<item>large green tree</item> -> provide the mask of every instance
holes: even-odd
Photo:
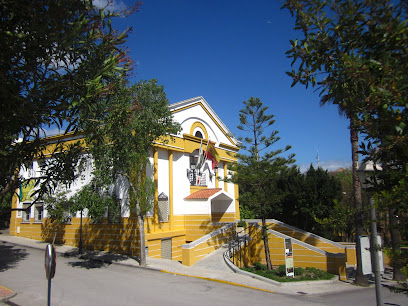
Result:
[[[307,172],[302,174],[297,169],[280,178],[279,186],[282,196],[281,203],[282,211],[278,214],[275,213],[270,216],[284,222],[302,229],[322,236],[330,239],[337,238],[333,236],[337,224],[345,220],[335,220],[338,217],[337,204],[342,198],[342,190],[340,182],[329,174],[327,170],[310,166]]]
[[[303,35],[301,39],[291,40],[291,48],[287,53],[293,60],[292,64],[293,70],[287,74],[293,78],[292,86],[298,83],[308,86],[317,87],[321,97],[320,101],[321,105],[328,103],[338,105],[340,114],[345,114],[350,121],[350,134],[353,177],[354,204],[356,208],[356,237],[363,235],[362,201],[361,188],[357,173],[358,167],[358,143],[359,139],[358,129],[360,125],[358,115],[365,97],[367,88],[355,82],[350,76],[351,66],[347,63],[357,57],[357,42],[361,34],[363,19],[362,15],[364,9],[359,1],[350,0],[340,1],[330,1],[314,0],[310,1],[296,0],[287,0],[284,4],[296,18],[295,29],[302,31]],[[357,268],[356,284],[367,284],[367,280],[363,275],[361,271],[360,245],[357,238]]]
[[[170,134],[176,134],[179,130],[179,124],[174,121],[172,116],[163,86],[157,84],[156,80],[142,81],[130,87],[123,85],[114,95],[107,114],[101,121],[97,119],[88,121],[86,127],[88,137],[87,140],[95,165],[94,175],[107,185],[113,183],[120,177],[125,178],[129,186],[130,207],[136,210],[139,229],[140,249],[140,265],[146,266],[144,224],[145,216],[152,206],[155,187],[151,177],[147,176],[147,168],[151,166],[148,159],[152,151],[153,141],[158,140],[165,143],[171,140]]]
[[[266,261],[268,269],[272,269],[269,249],[266,219],[268,210],[280,210],[279,206],[281,195],[278,190],[278,186],[279,178],[289,171],[289,165],[295,162],[293,153],[286,158],[280,155],[288,150],[292,147],[287,146],[283,149],[272,150],[271,146],[281,139],[277,136],[278,131],[274,130],[266,135],[266,131],[275,121],[272,115],[266,113],[268,109],[258,98],[251,97],[248,101],[244,101],[244,108],[240,110],[239,114],[240,124],[238,128],[247,134],[248,137],[238,139],[243,142],[242,147],[247,153],[246,154],[240,153],[237,156],[239,161],[230,168],[233,172],[232,180],[240,186],[240,191],[239,198],[241,202],[262,219],[262,232]]]
[[[92,0],[44,0],[32,1],[16,0],[12,1],[0,0],[0,39],[2,43],[0,50],[0,123],[1,127],[0,144],[0,197],[13,192],[25,180],[18,175],[20,168],[30,167],[33,159],[43,159],[48,142],[44,137],[49,135],[50,130],[57,130],[61,132],[77,132],[85,121],[96,114],[103,116],[105,110],[98,101],[116,89],[116,84],[124,77],[131,64],[123,46],[129,32],[118,33],[112,26],[112,18],[129,15],[138,7],[136,5],[123,12],[112,12],[94,6]],[[78,156],[81,150],[79,144],[66,145],[62,142],[54,142],[54,148],[47,152],[48,162],[37,185],[40,194],[54,187],[58,180],[68,184],[76,177],[73,169],[77,166]]]
[[[321,103],[331,103],[339,106],[339,110],[349,118],[351,131],[353,179],[356,210],[356,236],[362,235],[362,210],[361,193],[356,172],[358,165],[357,146],[359,130],[364,132],[372,145],[367,148],[363,147],[363,153],[370,156],[375,160],[381,160],[384,170],[382,176],[387,179],[388,190],[400,181],[398,174],[403,172],[406,161],[399,153],[407,151],[406,131],[407,117],[406,109],[407,97],[407,2],[386,0],[373,1],[347,0],[314,0],[310,1],[296,0],[288,0],[283,3],[296,17],[295,28],[304,32],[301,39],[291,41],[292,48],[288,52],[288,56],[293,58],[293,71],[288,73],[293,79],[293,86],[297,83],[316,86],[321,96]],[[357,257],[358,265],[356,283],[367,283],[361,272],[360,246],[357,239]]]

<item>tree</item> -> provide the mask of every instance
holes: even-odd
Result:
[[[279,220],[307,231],[309,231],[330,239],[337,238],[332,236],[335,233],[336,225],[344,220],[335,220],[338,216],[337,207],[337,203],[342,199],[342,191],[340,182],[330,175],[327,171],[320,168],[316,169],[311,165],[309,169],[306,173],[302,174],[297,169],[280,178],[279,186],[280,194],[282,194],[281,205],[282,209],[279,214],[275,213],[269,217],[277,218]]]
[[[352,171],[350,167],[346,169],[341,169],[341,171],[334,171],[333,175],[340,183],[342,187],[342,191],[343,195],[341,200],[336,203],[338,214],[338,218],[332,218],[334,223],[338,224],[339,233],[341,234],[343,241],[353,241],[354,225],[353,215],[355,215],[353,201],[353,186]]]
[[[117,33],[112,26],[111,20],[115,17],[124,17],[136,10],[139,3],[122,12],[115,13],[94,6],[92,0],[41,0],[28,2],[21,0],[12,1],[0,0],[0,37],[2,44],[0,51],[0,122],[1,126],[0,147],[0,197],[13,192],[25,179],[18,175],[20,168],[29,168],[33,159],[43,159],[47,153],[48,161],[41,178],[36,183],[39,197],[55,186],[59,181],[69,184],[75,177],[73,169],[77,167],[78,157],[82,150],[80,142],[68,146],[63,141],[55,143],[52,150],[44,136],[49,136],[49,129],[56,129],[66,133],[79,131],[83,122],[96,115],[103,116],[104,109],[99,106],[101,98],[113,91],[120,80],[125,77],[130,63],[123,46],[129,32]]]
[[[288,74],[293,78],[292,86],[299,82],[306,85],[318,86],[322,104],[329,102],[339,106],[339,110],[349,117],[352,147],[353,176],[356,211],[356,237],[362,234],[361,192],[355,171],[358,166],[357,146],[359,129],[367,134],[367,140],[375,144],[368,150],[363,147],[363,153],[381,161],[386,169],[382,175],[390,179],[395,177],[395,171],[399,171],[406,161],[398,156],[398,152],[407,151],[405,127],[407,123],[407,88],[406,83],[407,75],[406,56],[407,34],[407,1],[378,0],[380,1],[336,0],[320,1],[286,0],[283,7],[288,8],[296,17],[296,28],[303,31],[304,39],[291,41],[292,48],[288,52],[294,63],[300,60],[300,64]],[[360,244],[357,239],[357,272],[356,283],[367,283],[361,272]],[[392,182],[399,182],[398,178]]]
[[[301,207],[298,207],[298,213],[302,214],[303,228],[306,230],[320,234],[327,237],[327,233],[319,229],[319,224],[318,220],[329,216],[333,211],[335,200],[341,200],[341,184],[329,175],[328,171],[321,168],[315,169],[311,164],[309,170],[304,174],[302,203]]]
[[[273,115],[266,114],[268,107],[263,106],[259,98],[252,97],[247,101],[243,101],[245,107],[239,111],[240,124],[237,128],[248,133],[251,137],[238,138],[245,143],[241,147],[249,153],[247,154],[237,154],[239,162],[233,165],[231,169],[234,173],[231,179],[240,186],[240,193],[239,198],[241,203],[244,203],[262,219],[262,234],[264,245],[267,268],[271,271],[272,267],[270,257],[266,221],[267,209],[279,210],[280,196],[277,185],[279,178],[289,171],[289,165],[295,162],[292,153],[287,159],[278,155],[287,151],[292,147],[287,146],[283,149],[272,151],[270,147],[280,139],[277,135],[279,131],[272,131],[269,136],[264,136],[264,131],[274,123]]]
[[[171,140],[170,134],[176,134],[179,130],[179,124],[174,121],[168,106],[168,101],[162,86],[158,85],[156,80],[142,81],[129,88],[124,83],[112,97],[106,116],[103,120],[94,119],[87,122],[85,128],[88,136],[87,140],[95,165],[95,175],[107,184],[113,183],[120,177],[125,178],[129,185],[130,206],[136,209],[139,230],[140,246],[140,265],[146,265],[144,226],[144,219],[152,204],[155,187],[151,178],[147,176],[146,171],[150,165],[148,159],[152,149],[153,141],[158,140],[164,144]]]
[[[292,87],[299,82],[307,87],[310,85],[317,86],[321,96],[320,105],[331,103],[338,106],[340,114],[345,114],[350,121],[350,137],[352,149],[352,160],[354,203],[356,210],[356,237],[363,235],[362,201],[361,188],[357,173],[358,165],[358,131],[360,124],[358,115],[367,93],[368,88],[350,77],[353,68],[350,62],[359,61],[357,46],[358,40],[362,33],[364,8],[361,1],[351,0],[337,1],[331,0],[327,1],[315,0],[310,1],[296,0],[286,0],[283,7],[289,9],[292,15],[296,15],[295,29],[303,31],[304,37],[300,40],[291,40],[291,48],[287,53],[289,58],[293,58],[292,67],[299,60],[297,67],[287,74],[293,78]],[[356,283],[366,285],[368,284],[366,277],[362,273],[359,239],[356,243],[357,249],[357,268]]]

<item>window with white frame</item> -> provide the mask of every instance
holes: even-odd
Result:
[[[115,205],[109,206],[107,208],[107,215],[108,223],[114,224],[115,223],[121,223],[122,219],[121,218],[121,203],[120,199],[118,199],[115,201]]]
[[[35,204],[34,209],[34,218],[36,222],[41,222],[43,220],[44,208],[42,203],[40,204]]]
[[[31,210],[31,203],[23,203],[23,210],[24,208],[23,215],[23,221],[26,222],[30,222]]]

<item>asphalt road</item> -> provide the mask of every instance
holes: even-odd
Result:
[[[362,305],[375,305],[375,295],[372,288],[333,295],[306,296],[280,295],[211,281],[159,272],[146,269],[105,264],[96,261],[58,256],[56,272],[51,289],[51,305],[231,305]],[[17,292],[16,296],[10,300],[10,305],[47,305],[47,281],[45,277],[44,262],[44,252],[38,250],[16,246],[3,242],[0,246],[0,284]],[[408,305],[408,297],[391,293],[386,291],[384,301],[390,305]]]

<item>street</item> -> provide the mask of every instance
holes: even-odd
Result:
[[[176,275],[146,269],[110,264],[89,260],[82,260],[75,257],[65,257],[58,255],[55,276],[52,280],[51,305],[205,305],[334,305],[375,305],[375,299],[374,288],[360,289],[351,292],[326,295],[285,295],[272,293],[195,278]],[[0,246],[0,284],[16,292],[16,296],[10,300],[9,305],[47,305],[47,283],[44,267],[44,252],[39,250],[17,246],[8,243],[2,242]],[[390,293],[388,289],[383,288],[384,302],[390,305],[408,305],[408,297],[401,294]]]

